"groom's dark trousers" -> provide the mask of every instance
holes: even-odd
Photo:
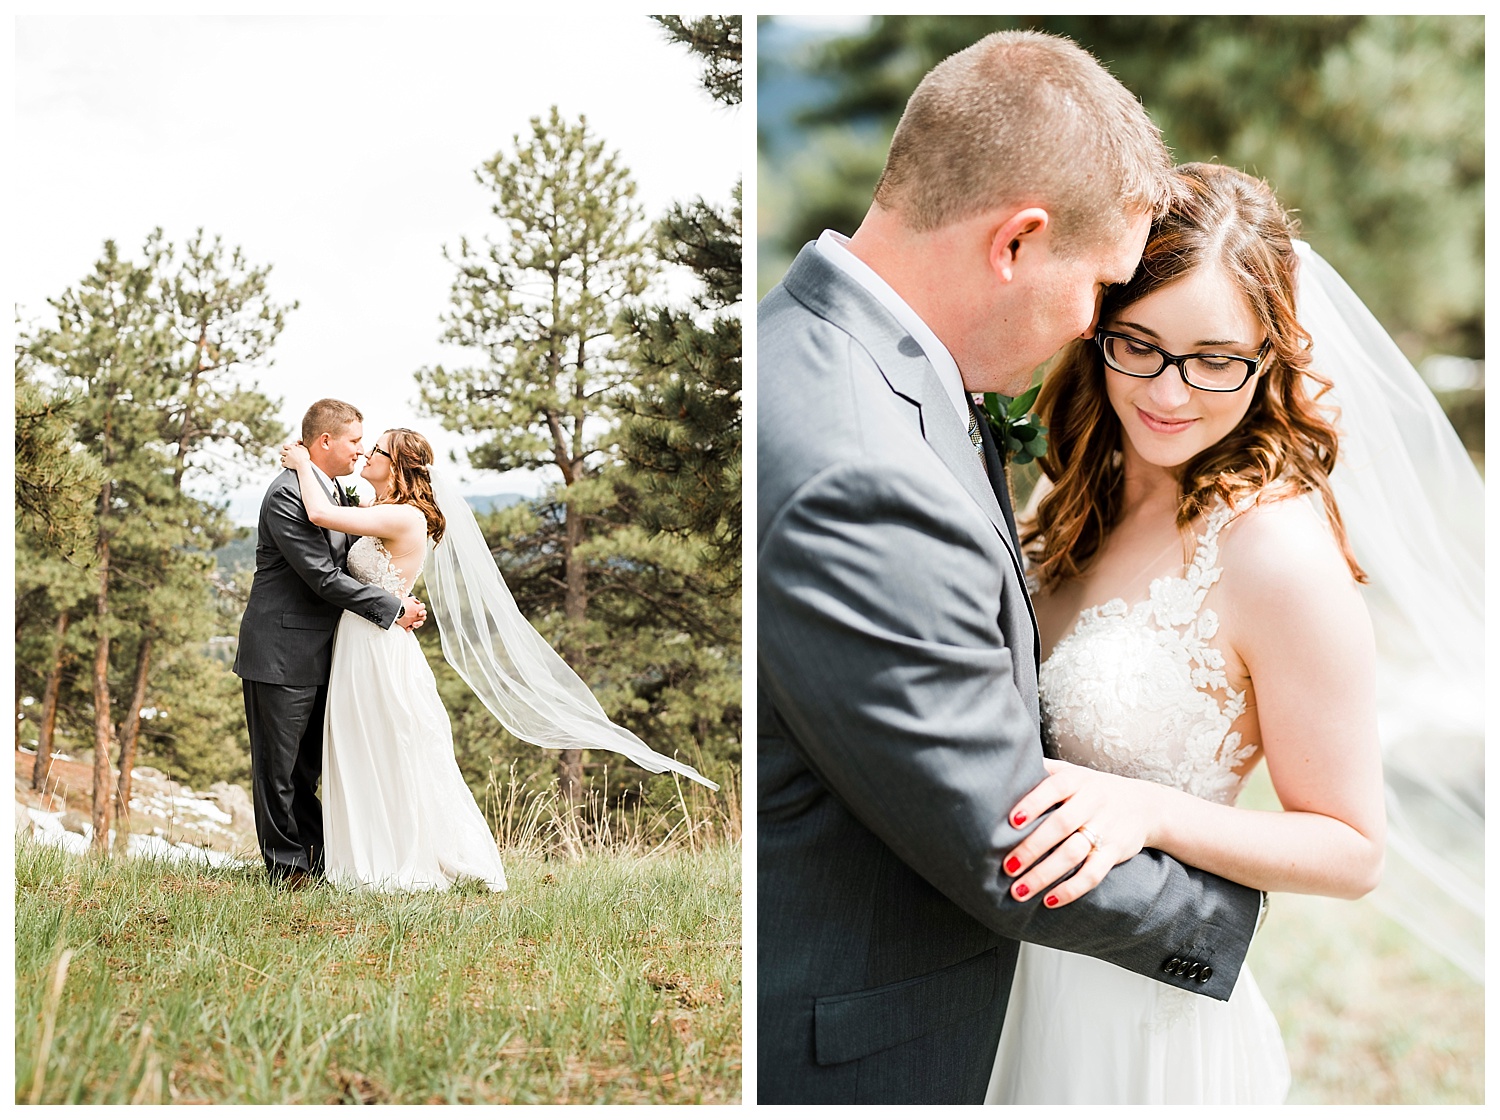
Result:
[[[321,805],[315,794],[320,778],[327,685],[291,686],[244,680],[242,684],[252,760],[252,795],[257,837],[270,876],[279,879],[295,869],[321,875],[323,867],[323,835]]]
[[[306,516],[295,471],[285,470],[272,483],[263,500],[258,521],[255,577],[241,625],[234,671],[242,678],[252,763],[252,794],[259,847],[273,881],[297,871],[320,875],[323,863],[322,811],[316,793],[320,778],[324,716],[334,634],[341,611],[349,610],[384,628],[391,625],[399,609],[399,599],[382,589],[355,581],[343,568],[349,543],[344,534],[315,527]],[[344,495],[335,486],[329,496],[344,505]]]
[[[980,1103],[984,1098],[1021,940],[1082,953],[1212,998],[1228,999],[1254,927],[1260,893],[1185,867],[1150,849],[1115,868],[1095,890],[1059,910],[1013,900],[1000,860],[1026,834],[1008,823],[1011,807],[1045,776],[1039,727],[1037,643],[999,459],[987,439],[980,455],[922,347],[866,289],[808,245],[760,307],[758,373],[758,1059],[760,1103]]]

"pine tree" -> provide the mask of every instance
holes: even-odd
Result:
[[[164,250],[157,239],[147,241],[145,266],[122,259],[111,240],[88,277],[49,302],[57,315],[57,327],[40,332],[34,351],[39,363],[54,371],[78,394],[80,436],[98,460],[102,476],[94,501],[94,545],[97,568],[93,610],[94,661],[91,681],[94,715],[93,846],[104,850],[110,821],[110,761],[114,732],[111,716],[110,647],[115,630],[110,598],[114,542],[132,506],[139,506],[161,452],[154,447],[154,420],[140,403],[161,394],[168,346],[150,290],[156,266]]]
[[[246,364],[262,359],[281,328],[284,311],[265,298],[265,269],[248,268],[240,255],[198,235],[179,255],[157,230],[147,238],[139,262],[125,261],[111,241],[89,276],[50,302],[56,321],[28,343],[26,358],[71,396],[76,436],[97,462],[91,513],[94,591],[86,619],[75,603],[62,605],[56,620],[44,694],[39,756],[57,711],[67,707],[68,685],[61,668],[80,628],[92,643],[91,699],[94,750],[93,843],[105,846],[112,814],[121,821],[116,836],[123,844],[133,768],[146,710],[167,710],[152,686],[152,669],[159,659],[180,663],[184,650],[201,650],[217,625],[211,554],[233,531],[221,506],[188,493],[186,484],[209,482],[227,466],[260,456],[280,437],[274,403],[243,382]],[[119,783],[110,783],[113,744],[119,743]]]
[[[617,393],[632,372],[620,358],[611,325],[618,307],[643,293],[649,274],[635,184],[618,156],[591,135],[585,118],[565,123],[554,105],[547,117],[532,118],[529,136],[515,135],[511,152],[499,152],[476,172],[477,181],[494,195],[492,212],[501,224],[500,235],[475,246],[465,237],[451,259],[457,268],[443,339],[478,352],[483,364],[465,369],[425,368],[416,374],[425,408],[451,430],[484,436],[469,456],[474,465],[495,470],[554,468],[562,474],[560,560],[564,627],[556,637],[565,658],[587,681],[592,661],[584,633],[589,611],[588,567],[584,553],[589,519],[611,502],[610,488],[597,477],[614,437]],[[559,764],[560,788],[571,804],[580,795],[582,759],[578,751],[563,751]]]
[[[18,328],[15,373],[15,513],[17,530],[35,534],[40,544],[64,557],[74,557],[86,547],[92,528],[87,506],[100,478],[98,465],[87,449],[78,445],[74,429],[75,401],[43,385],[38,377],[30,341]]]
[[[701,286],[692,308],[632,308],[621,317],[620,330],[631,343],[637,378],[620,403],[630,416],[622,426],[621,449],[645,495],[641,516],[647,528],[698,542],[725,587],[738,587],[741,567],[742,476],[741,365],[742,229],[741,186],[735,184],[732,208],[725,212],[701,199],[675,205],[657,225],[657,252],[664,261],[690,269]],[[740,17],[706,17],[686,26],[679,17],[655,17],[675,40],[703,58],[705,88],[725,106],[740,103]]]
[[[38,663],[46,666],[39,711],[32,788],[42,790],[49,769],[63,672],[71,651],[67,640],[89,574],[93,525],[90,502],[101,481],[100,467],[88,450],[77,443],[74,420],[76,401],[41,383],[31,349],[32,341],[18,325],[15,368],[16,476],[16,729],[18,746],[22,743],[29,691],[28,667]],[[43,633],[47,637],[33,649],[22,649],[27,640]]]
[[[727,105],[738,105],[741,101],[742,79],[742,17],[738,15],[726,16],[705,16],[686,21],[682,16],[659,15],[650,17],[664,28],[669,41],[685,46],[700,58],[703,68],[702,85],[713,99]]]
[[[171,454],[170,484],[157,504],[177,520],[191,546],[160,556],[157,525],[141,543],[140,568],[151,573],[152,596],[134,616],[136,639],[129,703],[122,720],[115,804],[121,820],[128,813],[133,771],[154,656],[208,637],[203,631],[213,615],[213,595],[207,591],[212,562],[207,553],[227,543],[234,531],[222,508],[189,496],[184,483],[242,476],[242,468],[263,459],[285,432],[276,415],[278,404],[259,392],[247,372],[267,359],[290,309],[270,300],[267,284],[270,268],[250,266],[239,247],[226,249],[219,237],[207,240],[201,227],[179,252],[169,249],[159,263],[155,292],[173,347],[164,397],[157,401],[161,438]]]

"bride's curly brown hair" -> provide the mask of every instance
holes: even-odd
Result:
[[[1169,211],[1152,226],[1139,267],[1129,282],[1107,291],[1100,312],[1101,325],[1126,308],[1204,265],[1221,267],[1239,288],[1271,341],[1247,413],[1236,429],[1183,465],[1176,524],[1187,535],[1194,519],[1220,498],[1231,506],[1248,495],[1267,502],[1313,491],[1320,497],[1331,528],[1355,579],[1368,582],[1351,552],[1328,478],[1338,458],[1337,410],[1315,403],[1332,384],[1310,367],[1311,338],[1296,319],[1296,226],[1264,181],[1222,165],[1195,163],[1176,168]],[[1103,357],[1091,339],[1073,341],[1045,378],[1036,409],[1048,430],[1048,452],[1038,463],[1053,487],[1041,500],[1021,539],[1040,585],[1047,590],[1083,573],[1122,514],[1121,425],[1107,397]]]
[[[388,429],[390,464],[392,474],[391,489],[377,504],[410,504],[420,510],[426,518],[428,535],[436,545],[441,540],[446,527],[445,519],[437,506],[432,489],[430,470],[434,458],[431,446],[427,439],[419,433],[405,428]]]

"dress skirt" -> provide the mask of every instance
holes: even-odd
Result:
[[[506,881],[495,840],[456,764],[449,718],[439,698],[435,680],[415,634],[399,627],[381,628],[356,615],[344,611],[336,631],[325,716],[322,795],[326,877],[337,886],[389,891],[445,890],[461,878],[482,881],[491,891],[505,890]]]
[[[1222,1001],[1175,988],[1099,960],[1023,942],[986,1104],[1284,1104],[1291,1080],[1279,1026],[1247,969],[1241,971],[1230,1000]]]

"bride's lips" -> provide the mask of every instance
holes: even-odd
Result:
[[[1178,420],[1171,420],[1159,417],[1144,411],[1137,406],[1136,411],[1143,424],[1151,431],[1163,434],[1175,434],[1184,431],[1195,422],[1194,418]]]

